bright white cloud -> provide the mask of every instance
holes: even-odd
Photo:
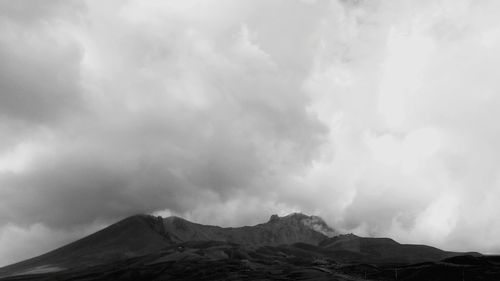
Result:
[[[391,27],[387,39],[386,58],[382,64],[378,108],[379,112],[391,128],[399,126],[403,124],[406,118],[406,112],[411,111],[412,104],[407,103],[413,95],[417,95],[417,92],[422,82],[421,77],[433,48],[433,40],[427,36],[423,35],[424,31],[420,30],[422,24],[414,23],[408,28]]]

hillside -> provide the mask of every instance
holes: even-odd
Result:
[[[418,276],[433,276],[435,269],[444,273],[443,278],[434,280],[449,280],[450,276],[455,277],[465,271],[478,273],[488,268],[487,276],[498,276],[500,269],[496,258],[486,258],[478,254],[462,255],[423,245],[405,245],[388,238],[373,238],[359,237],[353,234],[339,235],[319,217],[296,213],[281,217],[274,215],[266,222],[252,226],[234,227],[222,227],[195,223],[175,216],[164,218],[147,215],[138,215],[127,218],[86,237],[40,256],[21,262],[0,269],[0,279],[13,281],[42,280],[218,280],[273,280],[277,279],[292,280],[366,280],[359,276],[370,276],[377,280],[393,280],[394,270],[409,280],[419,280]]]
[[[361,237],[351,234],[341,235],[323,240],[318,246],[327,251],[338,260],[346,262],[375,263],[415,263],[431,261],[437,261],[452,256],[457,255],[457,253],[448,252],[432,247],[424,245],[402,244],[388,238],[373,238]]]
[[[221,241],[253,246],[291,244],[299,242],[313,244],[317,244],[328,237],[327,234],[334,235],[336,232],[327,225],[321,218],[297,213],[281,217],[273,215],[268,222],[253,226],[235,227],[230,227],[226,228],[215,226],[196,224],[175,216],[163,219],[164,229],[169,236],[172,242],[201,241]]]
[[[127,218],[82,239],[37,257],[5,267],[0,269],[0,276],[4,275],[31,272],[46,272],[97,265],[158,252],[167,247],[179,243],[193,241],[214,241],[235,243],[255,247],[270,245],[290,244],[299,242],[313,244],[317,244],[328,237],[315,229],[321,228],[331,233],[335,233],[320,218],[301,214],[292,214],[284,217],[273,216],[268,222],[252,226],[230,228],[198,224],[175,216],[164,218],[147,215],[137,215]]]

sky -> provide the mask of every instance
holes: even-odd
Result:
[[[402,243],[422,243],[449,250],[500,253],[500,127],[496,123],[500,118],[500,1],[445,0],[307,0],[121,1],[5,0],[0,2],[0,266],[38,255],[82,237],[132,214],[178,215],[199,223],[233,226],[250,225],[266,221],[270,215],[297,212],[320,216],[337,231],[365,236],[390,237]]]

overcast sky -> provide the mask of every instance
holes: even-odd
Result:
[[[424,243],[450,250],[471,250],[500,253],[500,104],[500,1],[451,0],[447,1],[280,0],[160,1],[34,1],[4,0],[0,2],[0,265],[32,257],[81,237],[134,213],[176,214],[201,223],[235,226],[265,222],[271,214],[296,211],[319,215],[339,231],[371,236],[387,236],[406,243]]]

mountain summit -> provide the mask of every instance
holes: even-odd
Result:
[[[252,226],[234,227],[229,227],[225,228],[216,226],[197,224],[175,216],[162,219],[158,218],[162,223],[163,235],[172,242],[201,241],[220,241],[255,246],[290,244],[301,242],[303,243],[316,244],[335,233],[321,218],[314,216],[308,216],[303,214],[295,213],[281,218],[274,214],[268,222]]]
[[[208,241],[238,244],[249,247],[274,246],[298,243],[305,243],[315,245],[336,233],[320,217],[295,213],[284,217],[272,216],[268,222],[252,226],[234,227],[222,227],[195,223],[176,216],[172,216],[165,218],[148,215],[137,215],[129,217],[86,237],[50,252],[34,258],[2,268],[0,274],[8,272],[55,271],[75,267],[98,265],[122,259],[145,255],[157,252],[176,244],[199,241]]]
[[[407,264],[429,262],[426,266],[434,269],[434,263],[459,254],[421,245],[405,245],[388,238],[369,238],[359,237],[351,234],[339,235],[319,217],[296,213],[284,216],[272,215],[267,222],[251,226],[235,227],[223,227],[199,224],[174,216],[165,218],[148,215],[135,215],[122,220],[84,238],[42,255],[0,269],[0,279],[21,281],[34,280],[220,280],[269,280],[270,272],[280,272],[276,279],[297,280],[356,280],[347,278],[344,272],[333,276],[339,264],[373,264],[368,267],[362,266],[354,270],[362,270],[364,274],[369,270],[378,277],[386,277],[385,269],[377,267],[382,264]],[[472,252],[472,258],[450,259],[446,262],[466,261],[484,262]],[[231,279],[234,274],[247,277]],[[216,275],[205,278],[209,272]],[[351,274],[350,268],[346,267],[347,273]]]
[[[281,217],[275,214],[270,217],[268,223],[294,224],[295,223],[302,224],[308,228],[320,233],[328,237],[332,237],[339,234],[326,223],[321,217],[317,216],[310,216],[300,213],[294,213]]]

